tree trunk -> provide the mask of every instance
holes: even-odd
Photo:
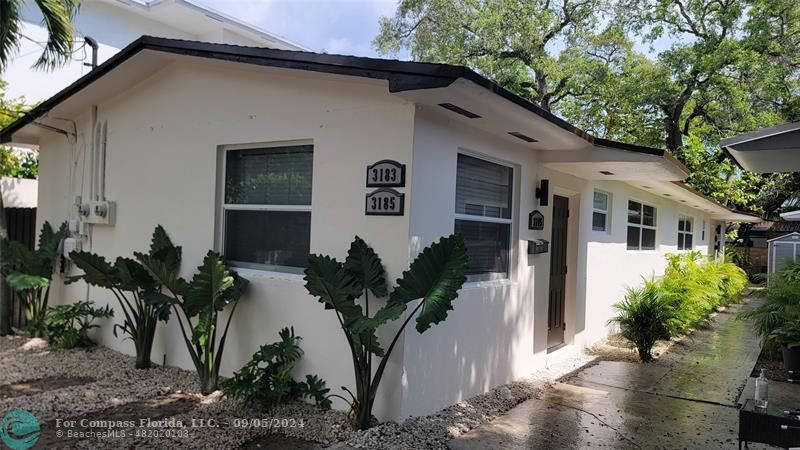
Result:
[[[677,120],[676,120],[671,117],[665,117],[664,121],[666,134],[666,147],[675,157],[682,161],[680,150],[683,144],[682,139],[683,136],[681,128]]]

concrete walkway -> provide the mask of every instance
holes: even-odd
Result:
[[[451,441],[449,447],[455,450],[467,450],[493,448],[516,449],[572,449],[595,448],[636,449],[706,449],[737,448],[738,412],[736,402],[758,358],[761,344],[750,323],[733,319],[736,312],[756,306],[759,300],[755,299],[717,315],[709,329],[699,331],[652,364],[606,361],[588,366],[551,387],[542,397],[524,402],[503,417]],[[750,448],[771,448],[754,444]]]

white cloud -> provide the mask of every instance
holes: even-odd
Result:
[[[371,43],[378,31],[378,21],[381,16],[394,14],[396,6],[396,0],[197,0],[208,6],[244,21],[318,51],[365,56],[376,56]]]

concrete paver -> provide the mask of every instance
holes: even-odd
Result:
[[[709,329],[699,331],[652,364],[606,361],[590,366],[548,389],[542,397],[526,401],[512,410],[507,415],[449,442],[449,448],[457,450],[473,450],[490,448],[517,449],[574,449],[597,448],[632,449],[737,449],[738,413],[736,402],[758,358],[760,343],[750,323],[733,319],[737,311],[755,307],[760,300],[755,299],[717,316]],[[750,444],[751,449],[773,448],[758,444]]]

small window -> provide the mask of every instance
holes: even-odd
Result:
[[[469,281],[479,281],[504,278],[508,278],[512,215],[513,168],[462,154],[458,154],[457,163],[455,222],[455,233],[460,234],[464,237],[469,258],[467,275]]]
[[[634,201],[628,201],[627,250],[654,250],[656,238],[656,208],[652,206],[647,205]]]
[[[601,191],[594,191],[593,202],[592,231],[608,231],[609,203],[609,194]]]
[[[704,242],[706,241],[706,227],[707,229],[706,221],[704,220],[702,221],[701,236],[701,241]]]
[[[242,149],[226,149],[224,153],[224,201],[222,207],[222,251],[228,261],[235,266],[295,273],[301,273],[306,266],[310,248],[311,202],[313,145],[293,145]]]
[[[679,216],[678,227],[678,242],[677,244],[678,250],[691,250],[693,247],[693,218],[686,216]]]

